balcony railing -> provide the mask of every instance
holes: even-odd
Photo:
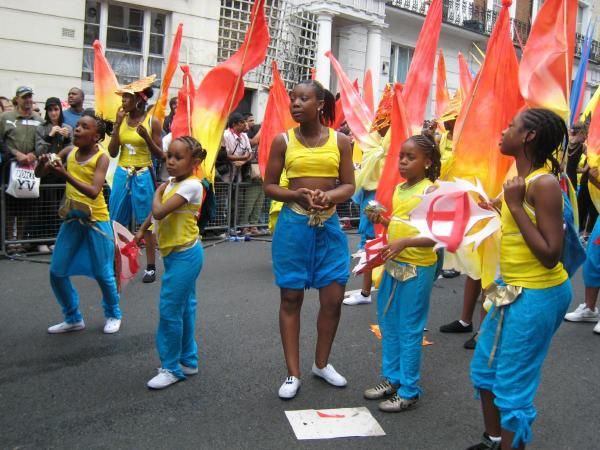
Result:
[[[498,16],[498,11],[480,7],[472,2],[467,0],[444,0],[443,5],[443,22],[485,35],[490,35]],[[428,0],[390,0],[385,3],[389,6],[405,10],[419,14],[425,15],[431,2]],[[515,44],[519,44],[519,38],[522,44],[526,43],[530,30],[530,24],[511,18],[511,30],[513,39]],[[590,60],[595,63],[600,64],[600,42],[594,40],[591,45]],[[575,46],[575,56],[580,57],[582,52],[583,46],[584,36],[577,32]]]

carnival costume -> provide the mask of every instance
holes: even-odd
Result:
[[[102,191],[94,200],[83,194],[67,182],[65,194],[66,200],[60,215],[66,219],[61,225],[56,242],[56,248],[53,253],[50,268],[50,280],[53,291],[62,308],[66,323],[73,324],[82,321],[82,315],[79,309],[79,297],[70,280],[69,276],[82,275],[96,279],[102,291],[105,318],[121,319],[121,314],[114,268],[115,245],[113,239],[113,233],[105,200]],[[79,149],[75,148],[68,154],[66,169],[73,177],[83,183],[92,184],[98,160],[105,153],[99,150],[85,162],[77,162],[76,155]]]
[[[528,246],[506,203],[503,200],[501,213],[502,221],[502,231],[500,255],[500,269],[503,283],[494,289],[493,304],[482,325],[471,367],[471,377],[475,388],[492,392],[495,397],[494,402],[500,412],[502,428],[515,433],[512,446],[517,447],[522,443],[528,444],[532,439],[531,426],[537,414],[533,402],[541,377],[541,369],[553,336],[560,325],[572,298],[572,291],[567,272],[560,261],[551,269],[545,268]],[[533,172],[525,178],[527,189],[538,177],[550,174],[549,168],[541,168]],[[523,205],[526,213],[532,222],[536,224],[535,209],[525,201]]]
[[[430,297],[436,271],[437,256],[432,247],[407,247],[392,260],[386,262],[378,296],[377,309],[378,320],[382,336],[382,377],[394,385],[400,385],[399,392],[400,397],[410,399],[420,395],[421,391],[419,385],[423,330],[427,321]],[[400,239],[415,237],[419,234],[416,228],[403,221],[408,220],[410,212],[422,201],[418,196],[423,194],[433,184],[430,180],[424,179],[405,190],[400,184],[394,192],[393,203],[393,216],[388,226],[388,243]]]

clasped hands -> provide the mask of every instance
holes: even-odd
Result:
[[[311,211],[322,211],[329,208],[334,204],[328,192],[317,189],[313,190],[306,188],[300,188],[295,191],[296,195],[295,201],[306,210]]]

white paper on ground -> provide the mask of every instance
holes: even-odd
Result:
[[[345,437],[385,436],[385,432],[366,407],[357,407],[355,408],[346,408],[313,410],[315,409],[292,411],[284,411],[293,430],[298,440],[317,439],[327,439]]]

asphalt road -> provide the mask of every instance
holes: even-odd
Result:
[[[228,242],[206,249],[205,267],[198,283],[199,297],[197,331],[200,353],[200,374],[163,391],[149,391],[145,386],[159,365],[154,343],[160,283],[146,285],[137,280],[128,285],[122,297],[123,325],[118,335],[102,334],[103,318],[98,288],[92,280],[76,278],[87,328],[81,332],[64,335],[47,335],[46,327],[63,319],[49,287],[47,264],[0,260],[0,449],[56,448],[195,449],[369,448],[420,449],[463,449],[478,441],[483,430],[479,404],[474,398],[467,367],[472,353],[461,348],[468,335],[440,335],[439,326],[459,317],[464,279],[438,280],[432,295],[428,339],[435,343],[423,350],[422,383],[424,394],[418,408],[402,414],[384,414],[362,396],[363,389],[378,381],[380,344],[368,328],[376,322],[375,305],[345,307],[330,362],[350,381],[346,389],[334,388],[309,375],[316,337],[315,322],[318,304],[315,290],[307,293],[303,309],[302,350],[303,387],[295,400],[283,402],[276,395],[285,374],[277,321],[278,293],[272,279],[269,242]],[[545,365],[542,384],[537,396],[538,418],[534,426],[534,441],[530,449],[596,449],[600,447],[597,427],[600,396],[600,336],[591,334],[593,325],[564,323],[557,333]],[[283,411],[318,408],[367,406],[385,431],[385,437],[306,441],[297,441]],[[575,280],[575,305],[582,300],[583,287],[579,274]],[[358,288],[358,279],[351,279],[348,289]]]

